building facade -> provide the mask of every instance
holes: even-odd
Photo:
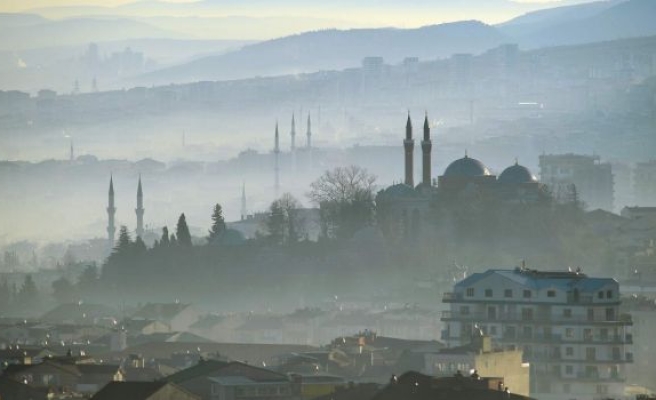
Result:
[[[599,156],[592,156],[572,154],[560,154],[558,155],[541,155],[539,161],[541,181],[551,187],[557,197],[558,191],[562,191],[568,185],[575,185],[579,198],[589,210],[602,209],[613,212],[614,202],[614,180],[611,163],[602,163]]]
[[[449,347],[460,346],[468,342],[473,329],[480,328],[502,348],[523,350],[524,361],[531,364],[531,397],[543,399],[576,399],[580,400],[623,397],[626,366],[633,361],[632,348],[631,317],[619,314],[620,301],[619,284],[612,278],[590,278],[579,272],[546,272],[517,267],[513,270],[490,270],[472,275],[456,284],[452,293],[445,293],[443,302],[449,305],[449,310],[444,312],[442,319],[444,326],[442,337]]]

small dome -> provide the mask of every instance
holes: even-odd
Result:
[[[507,168],[499,175],[498,180],[501,183],[514,184],[529,183],[533,183],[537,182],[537,178],[525,167],[515,163],[516,164]]]
[[[396,197],[414,197],[418,195],[417,191],[408,185],[400,183],[391,186],[382,191],[381,194],[385,196]]]
[[[452,162],[446,169],[443,176],[446,177],[467,177],[488,176],[490,173],[483,163],[475,159],[469,158],[466,154],[465,157]]]

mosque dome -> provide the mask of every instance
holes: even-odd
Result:
[[[516,163],[515,164],[507,168],[499,175],[498,180],[501,183],[512,184],[533,183],[537,182],[537,178],[529,171],[529,169]]]
[[[400,183],[391,186],[385,189],[381,194],[385,196],[394,197],[414,197],[418,194],[416,190],[410,186],[402,183]]]
[[[443,176],[446,177],[468,177],[489,176],[490,173],[483,163],[475,159],[469,158],[466,154],[465,157],[452,162],[446,169]]]

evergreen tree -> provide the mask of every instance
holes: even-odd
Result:
[[[38,290],[32,276],[29,274],[25,276],[23,284],[20,289],[17,295],[17,300],[19,304],[33,305],[37,302],[38,294]]]
[[[147,252],[147,248],[140,236],[137,236],[134,242],[134,247],[136,255],[137,254],[143,254]]]
[[[6,279],[3,279],[1,283],[0,284],[0,311],[6,311],[12,299],[11,296],[10,287]]]
[[[218,241],[226,231],[226,225],[225,220],[222,214],[222,209],[221,205],[217,203],[213,209],[212,220],[212,226],[209,232],[208,242],[213,243]]]
[[[188,247],[192,246],[191,236],[186,222],[186,218],[184,213],[182,213],[179,218],[177,225],[176,230],[177,241],[179,245]]]
[[[127,254],[131,248],[132,242],[128,230],[126,226],[121,226],[120,229],[118,242],[114,250],[117,253],[123,254]]]
[[[165,225],[162,229],[162,235],[160,241],[160,245],[163,247],[168,247],[170,243],[168,227],[166,226]]]
[[[170,247],[171,246],[176,246],[178,243],[177,239],[175,234],[171,234],[169,240]]]
[[[75,293],[73,284],[69,280],[64,277],[60,278],[52,283],[53,295],[56,301],[61,304],[69,303],[73,301],[75,297]]]

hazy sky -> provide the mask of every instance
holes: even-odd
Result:
[[[208,16],[241,15],[261,17],[286,15],[291,16],[307,16],[352,22],[354,26],[371,26],[386,25],[402,27],[413,27],[421,25],[467,19],[476,19],[489,23],[498,23],[536,8],[536,3],[554,5],[587,2],[592,0],[517,0],[513,1],[495,0],[439,0],[387,1],[375,2],[365,0],[335,3],[315,0],[298,1],[288,0],[267,2],[260,0],[231,1],[209,0],[140,1],[138,6],[131,6],[129,10],[112,10],[113,7],[135,2],[131,0],[1,0],[0,5],[0,12],[23,12],[43,8],[74,6],[106,7],[106,14],[122,14],[126,12],[141,16],[163,15],[172,16]],[[189,7],[178,7],[166,10],[161,3],[199,3]],[[44,16],[51,17],[72,16],[45,12]],[[526,4],[522,7],[517,3],[533,3],[532,7]],[[375,13],[370,12],[375,9]]]

